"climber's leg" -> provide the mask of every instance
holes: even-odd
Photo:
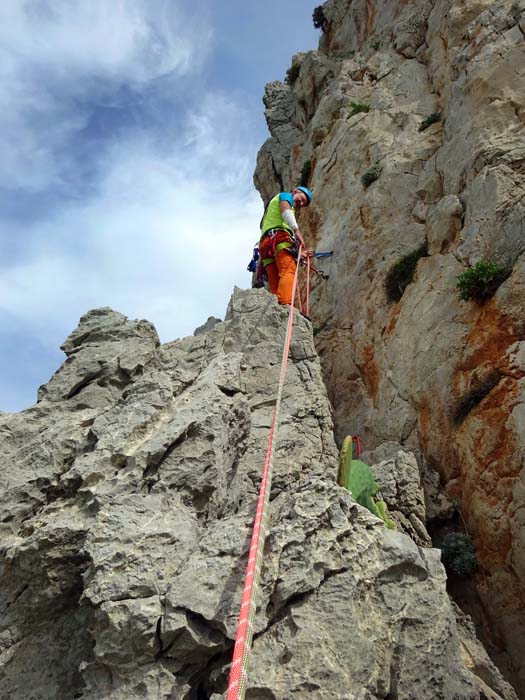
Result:
[[[289,253],[286,248],[277,252],[275,256],[275,262],[278,272],[279,279],[277,291],[278,300],[280,304],[292,304],[292,293],[296,267],[296,262],[293,256]]]

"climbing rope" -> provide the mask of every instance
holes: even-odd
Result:
[[[256,597],[261,573],[263,548],[267,532],[268,506],[271,487],[274,447],[274,438],[277,431],[280,406],[288,362],[293,327],[294,311],[299,265],[297,265],[292,290],[292,302],[290,306],[286,335],[283,351],[278,391],[272,419],[263,474],[261,481],[251,539],[234,649],[226,700],[244,700],[247,686],[247,669],[252,645],[254,620],[256,611]],[[301,260],[301,247],[297,258]]]
[[[312,250],[306,250],[303,254],[299,254],[298,259],[299,264],[305,268],[305,283],[306,291],[305,295],[304,314],[309,318],[310,286],[311,272],[315,273],[320,277],[325,280],[329,278],[329,275],[320,270],[312,264],[312,259],[332,258],[334,251],[322,252],[319,253]],[[298,290],[299,310],[303,312],[302,298],[300,285],[298,283]]]

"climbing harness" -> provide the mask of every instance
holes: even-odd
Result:
[[[264,243],[264,258],[262,258],[262,264],[265,266],[272,262],[277,252],[281,250],[286,249],[295,257],[297,251],[296,248],[297,243],[292,233],[283,228],[268,229],[261,238],[259,243],[260,247]],[[282,238],[283,240],[278,241],[278,238]],[[283,236],[279,234],[286,234]]]
[[[316,267],[312,264],[312,259],[321,259],[332,258],[334,251],[318,252],[309,250],[303,251],[299,254],[295,246],[293,247],[286,247],[286,249],[292,256],[298,260],[298,265],[305,269],[305,301],[303,306],[303,297],[299,280],[297,291],[298,308],[300,312],[307,317],[309,316],[310,278],[312,273],[314,273],[324,280],[329,279],[329,275]],[[267,278],[265,271],[265,265],[278,251],[288,245],[287,242],[276,244],[276,235],[281,229],[267,231],[265,235],[270,237],[270,245],[266,247],[265,253],[266,257],[263,259],[260,254],[259,245],[254,247],[252,259],[248,265],[247,269],[254,274],[252,286],[256,288],[263,287]]]
[[[274,438],[277,432],[280,406],[288,362],[293,326],[295,297],[297,288],[299,266],[297,266],[292,289],[292,302],[290,307],[282,359],[279,383],[269,436],[263,473],[261,481],[251,539],[234,649],[228,688],[226,696],[227,700],[244,700],[247,686],[247,668],[251,651],[253,632],[253,626],[256,610],[256,597],[261,573],[263,549],[267,531],[268,508],[272,475],[274,447]],[[302,252],[300,246],[299,259]]]

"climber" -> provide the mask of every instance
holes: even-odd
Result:
[[[295,218],[295,210],[309,205],[312,199],[312,193],[307,187],[299,186],[288,192],[281,192],[271,199],[264,213],[261,223],[261,236],[259,244],[259,251],[268,279],[270,292],[277,295],[279,304],[291,304],[293,283],[297,264],[295,257],[297,242],[305,249],[305,243]]]

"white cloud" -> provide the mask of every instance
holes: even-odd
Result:
[[[31,237],[33,246],[22,263],[7,270],[0,278],[0,309],[23,319],[43,343],[56,345],[89,307],[109,305],[133,317],[147,317],[155,323],[164,341],[190,333],[211,314],[222,315],[234,284],[249,286],[250,277],[245,268],[258,233],[261,203],[250,182],[253,163],[246,151],[250,122],[240,105],[230,102],[222,95],[209,95],[189,119],[178,143],[174,143],[171,152],[160,153],[153,140],[141,135],[134,139],[117,142],[105,155],[105,180],[100,184],[97,196],[90,201],[63,211],[45,223],[38,223],[39,235]]]
[[[207,55],[211,32],[201,15],[198,25],[181,12],[178,0],[77,0],[5,0],[0,8],[0,98],[7,107],[0,114],[0,187],[57,194],[63,179],[78,162],[79,154],[68,152],[68,139],[83,131],[93,105],[109,102],[120,83],[132,83],[153,124],[114,131],[95,154],[96,173],[89,191],[74,191],[78,199],[64,198],[60,208],[49,209],[38,221],[18,223],[5,219],[3,234],[23,243],[23,256],[11,262],[4,256],[0,270],[0,313],[10,334],[23,346],[24,337],[50,357],[88,308],[110,306],[133,318],[147,318],[155,324],[163,342],[190,333],[210,315],[222,316],[234,284],[248,286],[251,278],[245,269],[257,234],[262,205],[251,181],[259,136],[251,115],[240,99],[207,90],[198,71]],[[155,80],[166,72],[191,76],[191,94],[170,93],[178,84]],[[155,83],[154,99],[148,90]]]
[[[38,191],[57,184],[60,180],[60,169],[55,150],[67,142],[68,137],[84,127],[91,114],[85,103],[101,101],[124,83],[141,87],[163,75],[185,75],[199,70],[207,58],[212,45],[212,32],[205,19],[192,17],[182,11],[180,3],[166,0],[91,0],[3,0],[0,9],[0,103],[10,107],[0,112],[0,186]]]
[[[167,0],[93,0],[89,2],[66,0],[3,0],[0,12],[0,41],[6,53],[14,56],[20,65],[55,72],[57,76],[69,81],[81,76],[105,77],[122,81],[139,81],[148,80],[173,71],[185,74],[207,58],[206,48],[210,43],[211,31],[200,17],[198,21],[183,13],[180,3]]]

